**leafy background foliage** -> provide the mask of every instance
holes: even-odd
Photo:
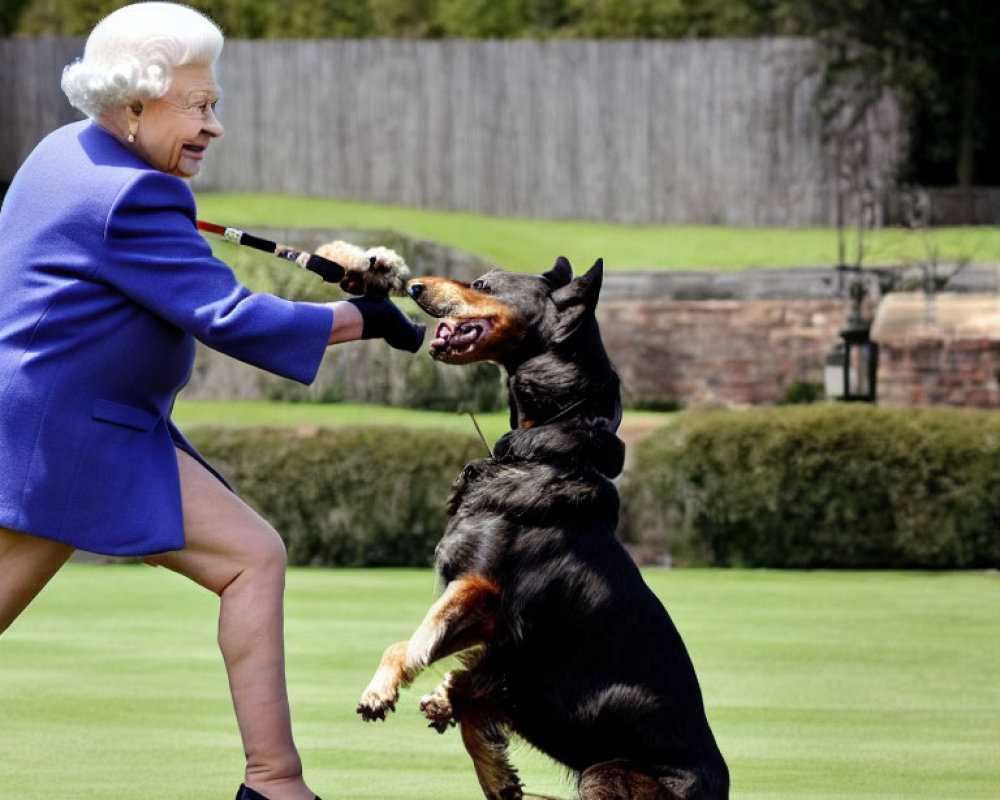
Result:
[[[666,555],[675,563],[731,567],[949,569],[1000,567],[1000,417],[990,412],[950,409],[907,410],[825,404],[739,411],[683,412],[634,445],[620,487],[623,511],[618,535],[641,556]],[[431,563],[434,547],[446,525],[445,506],[452,481],[467,461],[486,456],[483,444],[472,434],[398,427],[317,428],[303,425],[297,429],[202,427],[188,431],[193,443],[285,538],[292,564],[350,566],[424,566]]]
[[[991,412],[953,409],[891,409],[826,404],[732,412],[687,413],[637,444],[622,490],[627,515],[620,532],[631,543],[665,549],[678,560],[725,566],[808,568],[964,568],[997,566],[1000,561],[1000,420]]]

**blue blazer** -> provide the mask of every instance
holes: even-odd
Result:
[[[0,526],[63,542],[78,548],[111,555],[150,554],[183,547],[184,539],[175,446],[198,456],[169,419],[175,395],[186,382],[193,365],[196,338],[211,347],[272,372],[306,383],[313,381],[326,348],[332,324],[332,309],[321,304],[296,303],[265,294],[254,294],[238,282],[197,231],[194,197],[184,180],[153,170],[97,125],[85,121],[64,126],[44,139],[17,172],[0,211]]]

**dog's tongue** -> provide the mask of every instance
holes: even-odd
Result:
[[[477,322],[448,320],[441,322],[438,327],[434,338],[430,345],[430,349],[438,351],[448,349],[453,351],[469,348],[479,339],[483,332],[483,325]]]
[[[470,344],[479,338],[482,332],[481,326],[467,323],[463,323],[456,328],[449,339],[449,344],[453,347],[459,347]]]

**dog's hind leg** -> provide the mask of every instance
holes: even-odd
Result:
[[[451,691],[456,678],[456,671],[449,671],[433,692],[421,698],[420,709],[432,728],[443,734],[448,728],[457,724],[452,702]]]
[[[386,649],[375,673],[360,699],[356,711],[367,721],[385,718],[386,714],[394,709],[400,688],[408,685],[429,664],[439,659],[484,642],[493,635],[499,598],[499,589],[490,581],[478,575],[467,575],[450,582],[442,595],[428,611],[423,621],[408,641],[395,643]]]
[[[619,759],[597,764],[582,772],[579,783],[579,800],[699,800],[704,797],[698,777],[692,773],[680,770],[668,775],[655,774],[633,762]]]
[[[422,699],[421,710],[435,729],[443,733],[450,725],[459,724],[464,745],[471,758],[482,789],[487,800],[520,800],[524,795],[519,777],[508,757],[508,739],[505,720],[495,701],[495,683],[474,670],[475,655],[466,658],[464,653],[462,659],[471,668],[450,671],[434,691]]]
[[[464,745],[472,760],[481,787],[487,800],[522,800],[523,790],[520,779],[508,756],[509,741],[505,728],[488,714],[470,711],[459,716],[460,729]]]

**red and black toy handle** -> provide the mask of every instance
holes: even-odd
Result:
[[[293,263],[318,275],[326,282],[337,283],[345,276],[346,270],[342,265],[321,256],[271,241],[237,229],[199,220],[197,226],[199,230],[218,235],[232,242],[266,252]]]

